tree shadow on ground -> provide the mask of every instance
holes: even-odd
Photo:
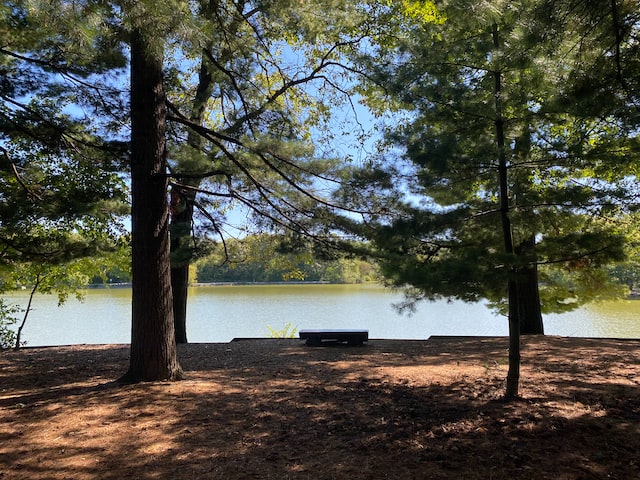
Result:
[[[9,351],[0,353],[0,367],[5,388],[15,385],[28,387],[30,391],[57,387],[103,375],[107,381],[114,370],[126,368],[129,352],[129,345],[83,345],[81,346],[41,347],[33,347],[23,348],[18,351]]]
[[[297,343],[284,341],[180,346],[180,352],[188,381],[115,386],[104,381],[111,373],[115,379],[126,365],[126,349],[112,352],[96,348],[72,354],[30,351],[26,360],[19,355],[0,356],[3,384],[0,402],[0,478],[23,479],[209,478],[224,479],[381,479],[385,478],[466,479],[529,479],[636,478],[640,472],[636,457],[640,442],[640,391],[632,379],[640,376],[637,342],[626,350],[610,340],[582,346],[582,355],[554,338],[523,341],[531,356],[522,373],[538,380],[524,385],[525,399],[511,403],[501,402],[504,370],[487,362],[496,355],[503,355],[504,340],[462,340],[445,345],[378,343],[361,348],[309,349]],[[61,372],[61,378],[30,386],[19,382],[35,380],[42,374]],[[31,365],[28,374],[11,378],[24,365]],[[623,358],[627,361],[620,377],[615,374]],[[84,362],[84,369],[71,369],[74,362]],[[439,371],[457,370],[449,376],[433,373]],[[415,375],[417,365],[423,365],[423,375]]]

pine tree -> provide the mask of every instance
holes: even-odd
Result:
[[[189,263],[197,256],[198,232],[215,235],[224,243],[229,220],[226,213],[235,210],[246,211],[251,223],[260,228],[289,229],[310,235],[314,205],[331,202],[317,185],[341,181],[340,163],[316,150],[317,132],[329,122],[332,104],[345,101],[348,93],[341,88],[348,83],[348,70],[340,63],[344,50],[357,40],[344,41],[342,31],[352,32],[363,18],[348,2],[336,0],[312,5],[281,1],[256,6],[251,2],[201,2],[197,13],[200,23],[198,33],[181,44],[180,59],[187,57],[194,67],[192,72],[176,67],[175,83],[169,86],[171,132],[178,133],[171,141],[171,225],[172,277],[176,338],[178,342],[186,342],[186,310]]]
[[[110,44],[110,32],[97,26],[90,15],[78,19],[79,12],[53,19],[48,11],[29,11],[19,2],[13,6],[4,5],[0,10],[1,31],[0,66],[2,73],[0,89],[0,263],[9,266],[22,262],[59,264],[78,258],[94,255],[111,248],[122,233],[121,216],[127,213],[125,184],[120,174],[126,147],[121,141],[100,135],[106,126],[86,121],[98,111],[107,124],[115,118],[102,107],[118,104],[121,98],[115,89],[94,86],[88,78],[95,74],[117,74],[123,66],[124,56],[118,48]],[[86,43],[92,41],[103,45],[102,49],[87,49]]]
[[[10,2],[0,7],[0,144],[0,292],[28,284],[31,289],[30,301],[13,339],[16,350],[23,343],[21,337],[34,293],[57,293],[60,303],[71,293],[78,295],[81,288],[123,249],[123,218],[128,212],[125,182],[120,172],[127,149],[110,128],[123,118],[117,116],[121,98],[118,90],[108,85],[97,86],[91,81],[93,75],[118,76],[124,64],[124,56],[110,30],[97,21],[101,12],[63,7],[52,2],[30,9],[22,2]],[[105,122],[93,122],[95,116]]]
[[[391,37],[385,37],[373,56],[363,59],[395,109],[407,112],[399,127],[388,130],[388,141],[403,148],[412,170],[406,187],[423,201],[406,203],[386,223],[366,233],[384,255],[383,271],[393,284],[414,286],[412,300],[451,297],[467,300],[490,299],[508,313],[510,329],[510,366],[506,397],[517,397],[519,373],[519,336],[523,325],[533,325],[533,331],[542,333],[541,310],[552,311],[593,299],[598,285],[603,285],[602,264],[623,258],[624,237],[618,234],[613,220],[632,193],[626,187],[623,176],[632,174],[638,150],[637,136],[629,134],[638,125],[610,115],[609,104],[596,91],[582,89],[590,75],[598,75],[595,61],[583,72],[585,57],[595,59],[605,38],[589,38],[582,13],[567,6],[563,16],[550,18],[542,2],[438,2],[438,14],[426,20],[405,14]],[[558,284],[553,266],[567,272],[571,280]],[[621,89],[605,89],[602,81],[600,93],[617,94]],[[612,15],[604,6],[598,17]]]

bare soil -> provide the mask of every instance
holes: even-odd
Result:
[[[0,354],[0,480],[41,479],[355,479],[640,479],[640,340],[583,339],[552,337],[524,337],[520,401],[502,402],[507,366],[507,338],[434,338],[424,341],[373,340],[363,347],[331,346],[307,347],[298,340],[251,340],[219,344],[180,345],[180,358],[187,380],[121,385],[114,382],[127,368],[129,347],[121,345],[89,345],[24,349]]]

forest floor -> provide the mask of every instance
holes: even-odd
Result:
[[[219,344],[191,344],[178,347],[186,380],[120,385],[113,381],[126,371],[129,347],[121,345],[89,345],[37,348],[0,353],[0,480],[120,479],[404,479],[640,479],[640,340],[625,340],[531,337],[522,339],[521,399],[508,403],[502,401],[507,369],[507,338],[434,337],[425,341],[372,340],[363,347],[332,346],[308,347],[298,340],[250,340]]]

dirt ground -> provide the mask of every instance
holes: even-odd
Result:
[[[307,347],[298,340],[251,340],[219,344],[192,344],[180,346],[180,360],[188,378],[181,382],[120,385],[112,382],[127,370],[128,346],[112,345],[34,348],[0,353],[0,480],[41,479],[351,479],[640,479],[640,340],[619,340],[534,337],[524,338],[520,401],[502,402],[507,366],[507,339],[435,337],[425,341],[373,340],[363,347],[331,346]]]

